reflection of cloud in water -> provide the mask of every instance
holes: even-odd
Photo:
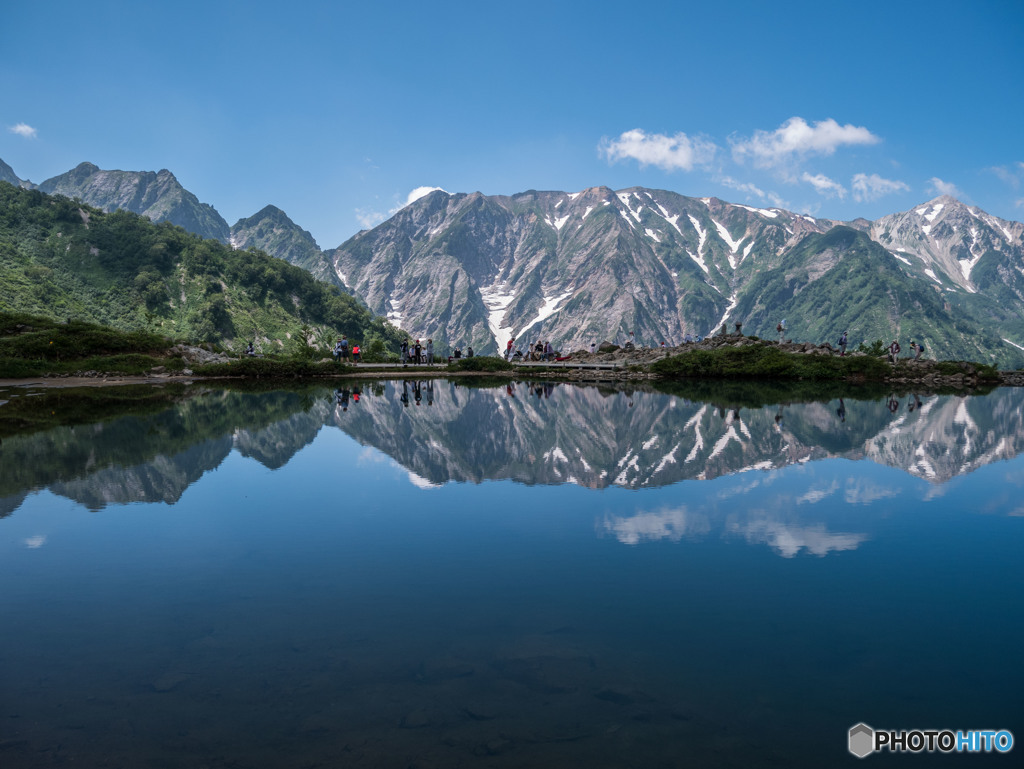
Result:
[[[642,512],[632,517],[608,516],[601,525],[604,531],[614,535],[621,543],[632,545],[645,541],[655,541],[665,539],[676,542],[685,536],[694,536],[706,534],[711,528],[706,516],[689,512],[686,506],[677,508],[667,508],[652,512]]]
[[[46,543],[47,537],[44,535],[37,535],[25,539],[24,542],[25,546],[30,549],[35,549],[39,548]]]
[[[735,484],[730,487],[725,488],[718,492],[717,498],[721,500],[751,492],[762,484],[762,478],[757,478],[753,480]]]
[[[900,489],[882,486],[867,479],[861,479],[856,481],[848,481],[844,496],[846,502],[850,504],[859,504],[868,505],[878,500],[897,496],[901,493]]]
[[[823,524],[808,526],[802,526],[769,520],[759,520],[744,524],[734,523],[729,526],[731,532],[741,535],[751,544],[767,544],[785,558],[792,558],[803,550],[820,557],[832,552],[856,549],[860,544],[868,539],[868,534],[846,533],[829,533]]]
[[[812,488],[796,499],[796,504],[802,504],[807,503],[814,504],[832,495],[838,490],[839,486],[838,481],[835,480],[827,487]]]

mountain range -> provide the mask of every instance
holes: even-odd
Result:
[[[529,191],[508,197],[435,191],[396,212],[390,219],[328,251],[273,205],[229,227],[214,209],[183,189],[171,173],[104,171],[86,163],[37,187],[108,210],[130,210],[242,248],[255,247],[297,265],[351,293],[414,337],[433,337],[436,344],[472,344],[479,353],[496,353],[514,335],[521,345],[544,338],[564,350],[584,348],[604,340],[622,343],[632,334],[639,345],[678,344],[687,334],[704,336],[741,321],[745,333],[776,339],[776,324],[785,318],[789,339],[833,342],[845,329],[853,345],[896,339],[923,342],[927,357],[975,359],[1008,368],[1024,366],[1024,224],[1000,219],[946,195],[881,219],[846,222],[639,187],[616,191],[600,186],[576,192]],[[0,178],[26,186],[7,165],[0,163]]]

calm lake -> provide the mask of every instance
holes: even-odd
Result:
[[[673,393],[524,382],[487,388],[438,380],[365,382],[271,392],[194,386],[156,404],[134,403],[90,417],[81,413],[82,393],[24,388],[0,390],[0,415],[36,405],[35,427],[3,438],[0,461],[0,767],[646,767],[863,766],[847,749],[848,730],[860,721],[879,729],[1006,729],[1024,738],[1024,457],[1024,391],[1004,388],[982,396],[857,393],[811,395],[749,385],[698,384]],[[870,755],[871,766],[1019,766],[1021,745],[1004,755]]]

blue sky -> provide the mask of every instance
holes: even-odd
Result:
[[[38,183],[88,160],[105,169],[173,171],[183,185],[233,223],[272,202],[329,249],[401,207],[417,187],[506,195],[530,189],[575,191],[602,184],[617,189],[638,185],[843,219],[902,211],[946,191],[1003,219],[1024,220],[1024,4],[1017,2],[677,2],[362,3],[176,2],[16,2],[5,6],[0,34],[0,157],[21,177]]]

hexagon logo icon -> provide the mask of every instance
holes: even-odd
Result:
[[[873,752],[874,734],[874,730],[869,726],[863,723],[858,723],[849,730],[848,741],[848,749],[850,753],[859,758],[863,758]]]

